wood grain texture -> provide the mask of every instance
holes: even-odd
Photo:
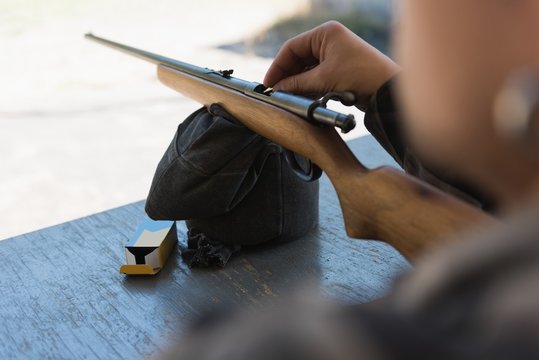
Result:
[[[320,204],[320,227],[307,236],[287,244],[244,251],[224,269],[212,270],[190,269],[181,262],[179,252],[174,252],[163,270],[157,276],[141,277],[127,277],[119,273],[118,268],[124,261],[124,247],[143,217],[143,201],[0,242],[0,359],[121,359],[146,357],[163,349],[169,338],[181,332],[189,321],[207,310],[227,306],[262,306],[266,302],[275,303],[290,295],[297,286],[309,282],[318,284],[326,296],[348,302],[363,302],[379,297],[387,291],[395,276],[408,268],[408,263],[392,248],[381,242],[351,240],[345,234],[339,204],[332,186],[325,176],[321,179]],[[393,163],[370,136],[351,141],[350,146],[370,166]],[[179,242],[185,243],[185,226],[179,223]]]
[[[289,112],[254,99],[199,78],[181,72],[163,65],[158,65],[158,78],[165,85],[206,106],[219,102],[227,111],[253,131],[287,148],[312,160],[323,169],[332,181],[343,173],[351,171],[355,173],[363,173],[367,170],[357,159],[337,133],[335,129],[327,127],[314,126],[308,122]]]
[[[370,170],[360,163],[334,129],[315,126],[288,112],[223,87],[181,72],[160,64],[158,68],[158,77],[163,84],[207,106],[213,103],[222,103],[225,108],[248,128],[281,145],[312,160],[326,173],[337,191],[343,213],[347,234],[354,238],[370,238],[384,241],[390,244],[412,261],[420,256],[427,250],[441,245],[449,239],[453,239],[455,234],[469,228],[495,222],[493,218],[480,210],[406,174],[382,167]]]

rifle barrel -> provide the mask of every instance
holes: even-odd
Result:
[[[274,91],[265,87],[263,84],[243,80],[230,76],[233,70],[220,71],[204,68],[157,54],[129,46],[87,33],[85,36],[88,39],[146,61],[158,65],[163,65],[188,74],[220,85],[240,92],[248,96],[271,104],[293,113],[309,121],[330,126],[339,127],[344,134],[355,127],[355,120],[353,115],[349,114],[343,114],[325,107],[325,103],[318,101],[280,91]]]

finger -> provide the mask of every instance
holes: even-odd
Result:
[[[315,67],[311,69],[302,73],[290,76],[283,79],[278,82],[273,86],[274,90],[278,90],[298,94],[319,94],[325,91],[324,87],[320,81],[320,67]]]
[[[318,29],[313,29],[297,36],[287,41],[280,50],[268,70],[264,79],[265,86],[272,86],[281,80],[292,75],[295,75],[301,72],[306,68],[311,67],[319,63],[319,51],[313,39],[317,38],[316,33]]]

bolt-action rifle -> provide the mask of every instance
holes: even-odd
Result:
[[[346,231],[350,237],[385,241],[394,247],[409,260],[413,260],[425,250],[445,241],[453,235],[467,228],[495,220],[484,212],[413,177],[390,167],[368,169],[360,163],[336,131],[335,126],[346,133],[355,126],[354,117],[325,108],[327,101],[334,98],[349,106],[355,102],[352,93],[330,93],[318,101],[267,88],[261,84],[232,77],[232,70],[217,71],[193,65],[114,42],[86,33],[87,38],[150,62],[156,64],[158,78],[165,85],[206,106],[217,103],[224,107],[227,111],[251,130],[289,150],[308,158],[326,173],[336,190],[342,210]]]

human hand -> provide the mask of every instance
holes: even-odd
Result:
[[[264,81],[264,85],[282,91],[316,97],[320,97],[329,92],[335,91],[339,92],[352,91],[356,97],[356,106],[362,110],[366,109],[369,99],[377,90],[380,86],[400,70],[399,66],[382,53],[363,40],[341,24],[335,21],[330,21],[287,41],[280,50],[267,72]]]

